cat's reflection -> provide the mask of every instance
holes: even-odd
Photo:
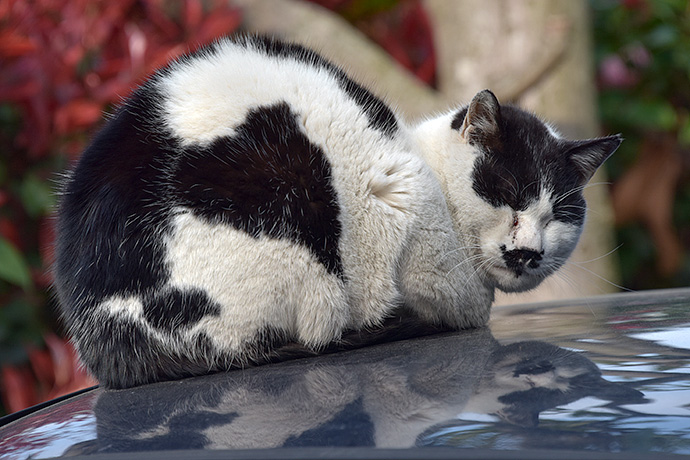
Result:
[[[604,380],[595,364],[580,354],[542,342],[522,342],[504,345],[495,340],[487,328],[437,335],[279,364],[126,390],[103,392],[96,405],[99,451],[192,448],[264,448],[286,446],[357,446],[402,447],[415,446],[420,435],[467,412],[498,416],[504,422],[525,426],[537,425],[540,411],[589,396],[619,403],[640,402],[642,394],[626,386]]]

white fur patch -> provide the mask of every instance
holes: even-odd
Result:
[[[220,317],[209,316],[201,320],[192,330],[204,330],[222,347],[236,351],[247,341],[266,328],[273,328],[297,336],[304,344],[316,346],[335,340],[350,321],[342,282],[334,275],[327,273],[326,269],[307,249],[288,240],[265,237],[256,238],[225,224],[210,224],[186,212],[180,212],[175,218],[173,235],[168,242],[168,257],[171,275],[170,284],[178,288],[194,287],[203,289],[213,301],[221,305]]]
[[[138,298],[134,297],[123,298],[118,296],[113,296],[101,302],[101,308],[111,315],[116,316],[122,315],[132,319],[140,319],[143,313],[143,306],[141,302]]]
[[[172,71],[160,80],[159,87],[164,97],[162,105],[165,122],[172,133],[181,139],[184,144],[206,144],[219,137],[234,135],[236,127],[245,121],[248,112],[252,109],[285,101],[302,116],[302,122],[313,143],[326,144],[330,134],[365,130],[369,120],[356,105],[338,86],[338,82],[326,69],[308,65],[294,57],[280,57],[268,56],[252,48],[226,40],[219,43],[217,52],[188,62],[184,61],[175,64]]]
[[[544,125],[548,131],[550,135],[557,139],[562,139],[563,137],[559,131],[550,123],[544,122]]]

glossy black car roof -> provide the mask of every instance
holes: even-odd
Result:
[[[152,458],[614,458],[664,458],[690,454],[690,289],[612,295],[572,301],[495,308],[489,328],[441,334],[379,345],[351,351],[118,391],[90,390],[35,411],[0,428],[0,457],[10,459],[41,458],[78,454],[90,458],[127,458],[136,453]]]

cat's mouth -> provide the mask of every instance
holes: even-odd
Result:
[[[498,288],[505,292],[519,292],[532,289],[538,285],[547,275],[541,265],[541,254],[537,257],[529,254],[523,254],[521,258],[516,254],[510,255],[506,258],[504,252],[504,257],[489,266],[488,272],[494,279]]]

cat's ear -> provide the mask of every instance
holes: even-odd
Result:
[[[581,141],[572,142],[572,147],[566,152],[569,158],[581,176],[583,183],[586,183],[594,174],[599,167],[612,155],[622,142],[623,138],[619,135],[614,135],[606,137]]]
[[[494,147],[500,144],[500,133],[499,124],[501,115],[499,102],[496,97],[490,90],[486,89],[477,93],[472,99],[462,122],[453,127],[459,130],[460,134],[469,144],[477,146],[485,146]]]

